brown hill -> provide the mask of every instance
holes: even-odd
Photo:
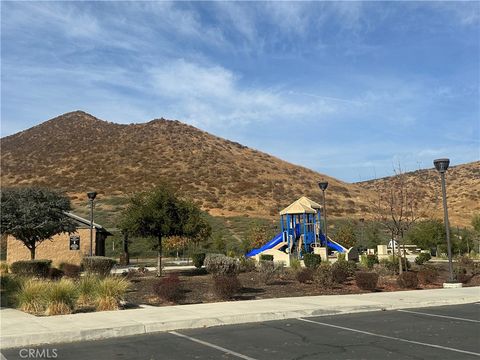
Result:
[[[471,220],[474,213],[480,213],[480,161],[450,167],[446,173],[447,195],[447,200],[450,220],[453,224],[463,226],[470,225]],[[429,216],[443,219],[443,210],[440,174],[433,168],[405,173],[407,181],[418,189],[424,196],[421,201]],[[365,181],[356,184],[373,191],[383,191],[390,186],[393,177],[386,177],[380,179]]]
[[[84,112],[78,111],[62,115],[27,130],[1,139],[1,176],[2,186],[40,185],[63,189],[71,195],[74,202],[85,202],[85,191],[95,189],[104,200],[146,189],[163,180],[168,181],[186,196],[192,198],[213,215],[229,216],[247,214],[259,217],[277,216],[279,210],[303,195],[319,201],[321,197],[317,184],[319,179],[327,179],[330,183],[327,200],[330,215],[338,217],[345,216],[366,216],[368,211],[365,190],[358,185],[345,183],[302,167],[288,163],[267,154],[212,135],[178,121],[159,119],[140,124],[121,125],[100,120]]]

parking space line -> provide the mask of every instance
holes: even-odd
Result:
[[[401,312],[415,314],[428,316],[445,318],[450,319],[464,321],[478,323],[480,323],[480,321],[472,319],[462,318],[449,316],[443,315],[433,314],[420,312],[407,310],[398,310],[396,311]]]
[[[382,338],[419,345],[435,348],[461,353],[477,356],[480,356],[480,353],[477,353],[459,349],[453,348],[432,344],[399,338],[386,335],[378,334],[366,331],[335,325],[316,321],[301,318],[297,318],[297,320],[316,324],[329,327],[355,332],[363,334]]]
[[[232,355],[245,360],[257,360],[257,359],[241,354],[214,344],[204,341],[182,334],[175,331],[170,331],[169,333],[189,340],[221,351],[228,354]]]

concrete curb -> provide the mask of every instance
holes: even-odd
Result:
[[[322,296],[258,300],[163,307],[147,307],[141,309],[45,317],[36,317],[31,315],[12,313],[19,311],[10,310],[10,321],[5,322],[2,312],[2,333],[0,337],[2,348],[22,347],[46,344],[95,340],[167,331],[278,320],[291,319],[300,317],[323,316],[375,311],[383,311],[434,306],[464,304],[480,301],[480,288],[464,288],[462,289],[445,289],[404,291],[396,293],[379,293],[352,295]],[[23,325],[26,330],[13,334],[9,326]],[[419,301],[419,292],[424,299]],[[254,311],[257,304],[258,311]],[[284,309],[275,309],[283,306]]]

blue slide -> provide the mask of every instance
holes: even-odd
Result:
[[[251,251],[244,256],[248,257],[246,258],[254,256],[268,249],[270,249],[282,242],[283,242],[283,234],[279,233],[267,243],[263,246],[259,248],[251,250]]]
[[[329,238],[328,237],[327,246],[330,248],[340,253],[346,252],[349,250],[347,249],[338,243]],[[325,241],[325,236],[323,233],[321,236],[320,234],[321,242],[324,243]]]

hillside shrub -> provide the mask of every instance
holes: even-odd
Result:
[[[419,270],[417,274],[418,279],[421,284],[430,284],[435,283],[438,277],[438,271],[436,267],[429,265],[423,265]]]
[[[423,264],[431,259],[431,257],[430,253],[420,253],[415,259],[415,264],[419,265],[423,265]]]
[[[238,274],[239,270],[238,262],[234,259],[226,256],[222,254],[208,254],[205,259],[204,265],[208,273],[212,274],[214,276],[232,276]]]
[[[295,275],[296,278],[298,282],[303,283],[305,283],[312,282],[314,277],[314,270],[309,268],[304,268],[299,270],[298,270]]]
[[[174,302],[178,302],[181,298],[183,294],[179,277],[175,274],[169,274],[169,275],[156,281],[153,287],[154,293],[159,297],[164,300]]]
[[[202,252],[203,253],[196,253],[192,254],[192,258],[193,264],[197,269],[199,269],[204,265],[204,261],[206,256],[206,254]]]
[[[109,276],[104,278],[99,281],[95,293],[95,301],[96,309],[100,311],[111,310],[119,310],[120,301],[124,299],[124,296],[130,285],[129,281],[121,277]]]
[[[90,274],[95,274],[104,277],[109,275],[113,267],[117,262],[113,259],[101,256],[87,256],[82,259],[82,266],[85,273]]]
[[[224,300],[228,300],[233,298],[236,293],[241,289],[241,283],[236,275],[225,276],[227,275],[220,275],[213,278],[215,294],[219,297]]]
[[[402,288],[415,289],[418,287],[418,280],[417,273],[411,271],[407,271],[405,272],[404,272],[398,276],[397,281],[398,286]]]
[[[360,289],[365,290],[372,291],[376,289],[379,277],[378,273],[372,272],[360,271],[355,273],[355,280],[357,285]]]
[[[64,276],[70,278],[77,278],[80,276],[81,268],[79,265],[72,264],[62,262],[64,263],[60,263],[59,268],[63,273]]]
[[[51,265],[52,261],[50,260],[40,259],[42,260],[24,260],[15,262],[11,264],[10,269],[11,272],[16,275],[28,277],[46,278],[49,273],[49,269]]]
[[[272,255],[265,254],[261,254],[260,257],[260,261],[272,261],[274,260],[274,256]]]
[[[307,268],[315,269],[319,266],[321,262],[321,258],[320,255],[311,253],[305,253],[303,256],[304,263]]]
[[[46,315],[59,315],[68,314],[72,313],[75,307],[76,303],[79,293],[76,284],[74,284],[72,280],[68,279],[60,279],[62,280],[49,282],[45,289],[46,311]]]
[[[8,273],[9,271],[9,267],[7,263],[3,261],[0,261],[0,275],[3,275]]]
[[[369,254],[365,255],[362,255],[360,260],[362,265],[369,269],[373,269],[374,264],[378,264],[379,262],[377,255]]]
[[[341,284],[345,282],[349,276],[349,270],[348,266],[347,261],[337,261],[331,266],[331,270],[333,279],[335,283]]]
[[[333,287],[334,283],[334,281],[331,266],[329,263],[321,263],[314,271],[314,281],[316,285],[321,287],[324,288],[329,288]]]

